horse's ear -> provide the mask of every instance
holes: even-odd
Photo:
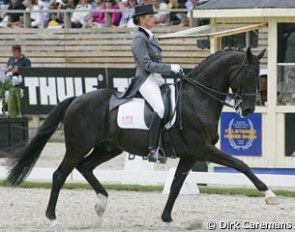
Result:
[[[266,49],[263,49],[257,56],[258,60],[260,60],[264,55],[266,51]]]
[[[249,60],[251,59],[253,55],[249,46],[246,51],[248,61]]]

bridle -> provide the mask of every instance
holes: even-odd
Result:
[[[202,91],[206,94],[214,99],[219,102],[230,107],[235,108],[235,110],[240,113],[241,109],[240,105],[242,104],[244,95],[245,96],[256,96],[256,92],[246,93],[244,90],[244,83],[246,75],[247,69],[250,69],[259,70],[259,68],[253,65],[248,64],[247,61],[247,57],[246,54],[242,64],[237,71],[233,77],[230,81],[230,85],[232,83],[239,74],[241,72],[243,72],[242,78],[239,84],[239,86],[237,90],[234,94],[226,93],[215,90],[192,79],[189,76],[185,75],[183,71],[178,75],[180,78],[179,94],[177,98],[176,103],[177,106],[174,111],[172,115],[173,116],[176,112],[176,108],[178,108],[180,113],[182,109],[182,92],[184,81],[185,81],[201,90]],[[179,119],[179,127],[182,131],[183,128],[182,123],[182,115],[180,114]],[[223,98],[220,98],[214,95],[219,95]]]
[[[244,60],[244,61],[230,81],[230,84],[234,81],[239,74],[239,73],[243,72],[243,74],[237,90],[234,94],[226,93],[215,90],[192,79],[186,75],[182,74],[183,76],[183,80],[198,88],[205,93],[214,99],[223,104],[236,109],[241,105],[245,96],[256,96],[256,92],[251,92],[249,93],[245,92],[244,88],[244,84],[247,71],[247,69],[252,69],[259,70],[259,68],[253,65],[248,64],[246,54]],[[217,95],[223,96],[222,97],[222,99],[216,96]]]

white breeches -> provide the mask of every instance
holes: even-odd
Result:
[[[146,80],[141,86],[139,89],[139,91],[143,97],[150,105],[153,109],[158,114],[160,118],[164,118],[164,111],[165,109],[161,94],[160,87],[164,82],[164,81],[160,74],[152,73],[151,73]]]

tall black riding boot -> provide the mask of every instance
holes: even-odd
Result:
[[[158,115],[156,112],[153,115],[153,117],[150,125],[149,136],[149,155],[148,155],[150,163],[151,162],[155,162],[158,160],[161,162],[165,162],[166,160],[166,158],[162,155],[160,154],[159,149],[159,140],[162,128],[162,120]]]

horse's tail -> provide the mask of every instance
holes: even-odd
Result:
[[[17,159],[13,162],[12,167],[10,171],[6,181],[12,185],[17,185],[21,183],[28,175],[38,159],[43,149],[47,142],[58,126],[63,120],[64,115],[68,107],[76,97],[72,97],[67,99],[66,99],[57,105],[49,114],[43,125],[40,128],[29,144],[21,151]]]

